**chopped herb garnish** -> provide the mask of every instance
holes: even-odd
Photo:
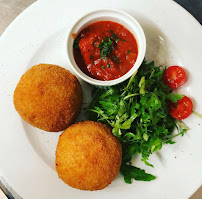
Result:
[[[97,42],[92,42],[92,45],[95,47],[99,47],[99,45],[97,45]]]
[[[101,66],[102,69],[106,68],[104,67],[106,66]]]
[[[90,59],[94,58],[93,57],[93,55],[90,55]]]
[[[118,39],[117,35],[112,31],[114,30],[110,30],[111,33],[113,38],[116,39]]]
[[[100,48],[101,57],[103,56],[107,57],[105,56],[109,56],[109,54],[110,54],[112,50],[112,46],[113,42],[109,37],[105,37],[105,39],[103,39],[100,43],[98,47]]]
[[[126,42],[125,38],[124,40],[123,38],[123,42]]]
[[[106,58],[103,56],[99,58],[104,59]]]
[[[113,36],[114,33],[113,30],[110,30],[110,32]]]
[[[75,38],[73,45],[74,48],[79,48],[79,38],[77,38],[79,37]]]
[[[107,67],[108,68],[110,68],[110,64],[108,62]]]
[[[109,56],[111,52],[114,48],[113,43],[117,43],[119,40],[119,39],[115,33],[114,34],[113,30],[110,30],[110,31],[112,35],[111,39],[110,37],[105,37],[100,43],[98,47],[100,48],[101,59],[103,59],[102,57],[104,56],[105,57]],[[118,60],[117,62],[119,62]]]
[[[113,57],[116,62],[119,63],[120,62],[117,56],[115,54]]]
[[[130,54],[130,51],[128,49],[127,54]]]

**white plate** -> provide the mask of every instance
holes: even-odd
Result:
[[[202,184],[202,123],[194,114],[184,121],[191,129],[183,138],[176,138],[177,143],[173,145],[165,145],[161,151],[151,156],[150,161],[156,168],[151,168],[144,165],[139,158],[134,159],[133,163],[156,175],[157,179],[151,182],[139,182],[135,181],[130,185],[126,184],[120,175],[105,190],[90,192],[73,189],[62,182],[57,176],[54,166],[54,155],[59,133],[50,133],[39,130],[22,121],[13,105],[13,94],[15,87],[21,76],[29,67],[42,62],[56,64],[69,69],[69,64],[66,55],[64,40],[71,25],[81,16],[92,10],[106,8],[116,8],[127,12],[135,17],[141,24],[145,32],[147,40],[147,59],[154,60],[159,64],[170,65],[182,65],[188,73],[188,81],[180,91],[193,99],[195,110],[202,113],[202,94],[201,90],[202,80],[201,76],[202,72],[201,64],[202,30],[200,24],[188,13],[173,1],[167,0],[123,0],[110,1],[106,0],[98,1],[90,0],[82,1],[76,0],[72,1],[64,0],[42,0],[36,2],[22,13],[8,28],[0,39],[0,173],[23,198],[36,199],[53,199],[78,198],[89,199],[93,198],[100,199],[117,198],[115,199],[130,198],[182,199],[187,198]],[[85,103],[89,102],[90,87],[82,82],[85,98]]]

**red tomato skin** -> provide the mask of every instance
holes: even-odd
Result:
[[[181,120],[187,118],[192,112],[193,107],[193,103],[192,103],[191,99],[185,96],[181,99],[177,101],[179,102],[175,103],[174,103],[170,101],[169,102],[169,111],[172,117],[178,120]]]
[[[171,89],[175,89],[180,87],[181,86],[185,83],[187,79],[185,71],[179,66],[169,66],[171,67],[167,68],[163,75],[163,80],[164,84],[168,85]]]

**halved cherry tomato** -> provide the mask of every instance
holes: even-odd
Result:
[[[179,102],[175,103],[174,103],[170,101],[169,104],[169,111],[172,117],[178,120],[184,119],[186,118],[192,113],[193,105],[192,100],[185,96],[181,99],[177,101]]]
[[[167,69],[166,70],[163,75],[163,80],[164,84],[168,85],[170,88],[174,89],[179,87],[183,85],[186,81],[186,74],[185,72],[181,67],[177,66],[172,66]]]

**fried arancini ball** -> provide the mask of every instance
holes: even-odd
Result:
[[[120,143],[117,139],[112,133],[111,128],[101,123],[92,121],[84,121],[72,125],[65,130],[61,135],[58,142],[56,153],[56,169],[59,177],[66,183],[70,186],[82,190],[101,190],[107,186],[114,180],[118,173],[120,168],[122,157],[122,148]]]
[[[61,131],[65,129],[74,122],[79,113],[81,109],[83,97],[82,89],[79,82],[75,76],[67,70],[61,67],[56,65],[46,64],[41,64],[34,66],[25,73],[21,78],[14,92],[14,104],[15,108],[20,115],[25,121],[34,126],[43,130],[52,132],[56,132]]]

